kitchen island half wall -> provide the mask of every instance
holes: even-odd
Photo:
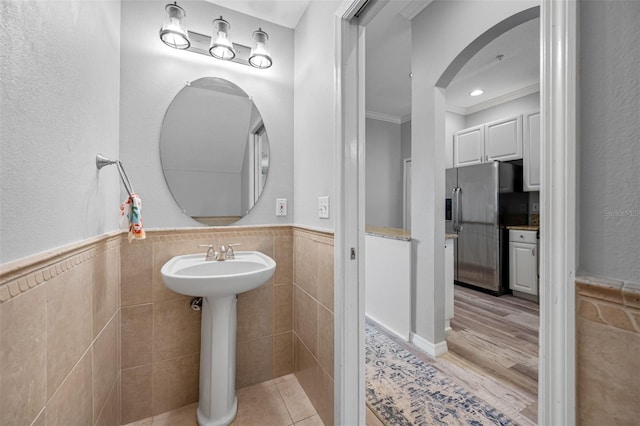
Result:
[[[407,341],[411,339],[412,330],[411,326],[412,316],[412,285],[411,281],[412,259],[412,245],[410,232],[402,229],[381,227],[365,226],[365,312],[368,319],[372,320],[389,331]],[[453,314],[453,241],[458,235],[448,233],[445,237],[445,268],[452,270],[445,273],[447,283],[446,294],[446,318],[447,326]],[[447,243],[450,249],[446,250]]]

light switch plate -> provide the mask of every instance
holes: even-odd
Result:
[[[283,198],[279,198],[277,199],[276,200],[276,216],[286,216],[287,214],[287,199]]]
[[[328,219],[329,217],[329,198],[328,196],[318,197],[318,216],[319,218]]]

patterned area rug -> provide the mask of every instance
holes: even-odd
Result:
[[[406,425],[518,425],[513,420],[478,398],[455,383],[438,370],[426,364],[398,345],[371,325],[366,323],[366,391],[367,405],[387,426]]]

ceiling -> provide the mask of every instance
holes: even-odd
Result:
[[[290,28],[294,29],[302,16],[311,0],[216,0],[206,0],[229,9],[252,16]]]
[[[464,114],[466,110],[480,110],[484,104],[490,105],[492,100],[496,100],[515,93],[528,94],[536,91],[539,80],[539,19],[535,19],[519,26],[497,38],[474,56],[459,72],[446,90],[446,100],[450,109]],[[369,117],[384,119],[391,121],[404,121],[410,117],[411,109],[411,80],[409,76],[411,69],[411,22],[403,17],[403,12],[410,1],[394,0],[387,4],[366,27],[366,108]],[[481,88],[485,91],[482,96],[472,97],[468,93],[477,88]],[[501,60],[496,59],[498,55],[503,55]]]
[[[398,122],[407,120],[411,113],[411,19],[431,2],[429,1],[403,0],[390,0],[366,27],[366,108],[368,116]],[[489,105],[494,100],[519,92],[523,95],[535,91],[539,80],[539,18],[519,26],[497,38],[474,56],[458,73],[447,89],[447,103],[452,110],[463,113],[468,109],[480,110],[485,103]],[[206,0],[218,5],[290,28],[295,28],[311,0]],[[485,90],[482,96],[472,97],[468,94],[477,87]]]
[[[492,99],[498,98],[528,88],[532,91],[536,91],[539,84],[539,73],[540,63],[539,42],[540,20],[539,18],[524,23],[501,35],[486,46],[473,57],[458,73],[447,88],[446,93],[447,104],[467,109]],[[485,91],[481,96],[472,97],[468,93],[479,88]]]

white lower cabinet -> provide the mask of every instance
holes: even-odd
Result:
[[[509,287],[513,291],[538,296],[538,272],[536,231],[516,231],[512,230],[508,232],[510,236],[509,249]]]

